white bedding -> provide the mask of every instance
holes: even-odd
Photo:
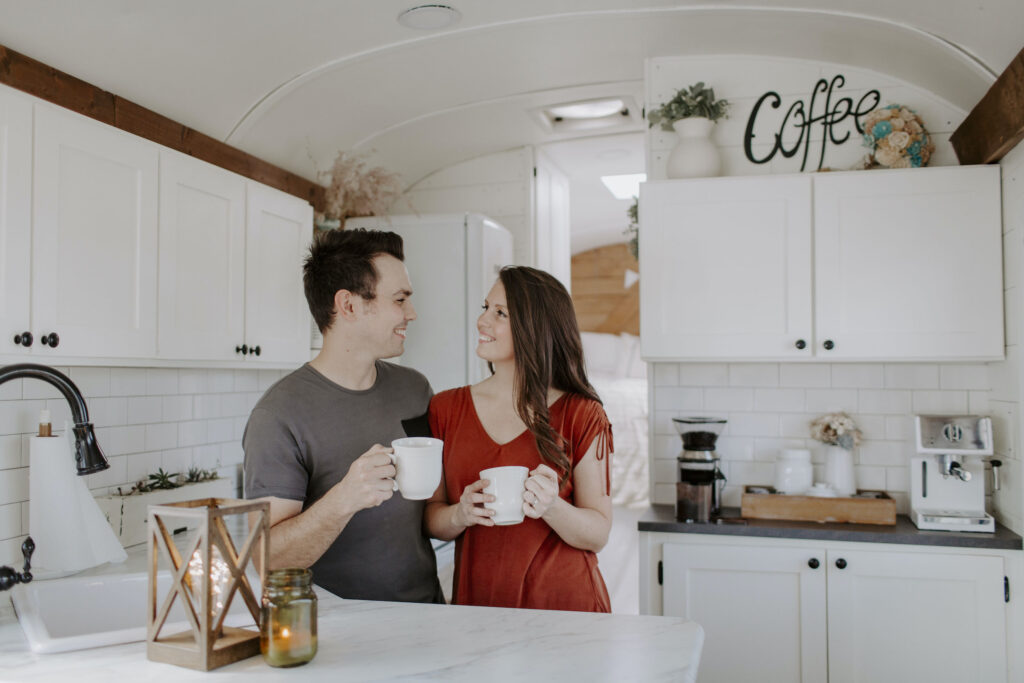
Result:
[[[614,450],[611,462],[611,493],[614,505],[646,507],[649,503],[647,408],[647,380],[603,374],[593,374],[588,377],[603,402],[605,411],[612,423]]]

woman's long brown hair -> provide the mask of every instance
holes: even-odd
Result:
[[[551,426],[547,401],[549,387],[601,402],[587,377],[581,339],[572,299],[563,285],[551,275],[543,271],[523,266],[507,266],[500,271],[499,278],[505,290],[511,329],[515,370],[514,382],[516,411],[534,437],[543,461],[559,473],[560,483],[564,483],[571,470],[571,445]]]

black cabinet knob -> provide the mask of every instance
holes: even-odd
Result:
[[[819,568],[820,564],[819,560],[816,558],[812,558],[808,561],[808,565],[811,569],[815,569]]]
[[[847,566],[847,561],[843,558],[838,558],[835,563],[836,567],[841,570],[846,568]]]
[[[244,344],[240,346],[236,346],[236,353],[240,353],[244,355],[248,353],[248,346]]]
[[[804,350],[802,349],[806,348],[806,343],[804,339],[798,339],[795,343],[795,347],[799,350]]]
[[[49,346],[53,348],[57,347],[59,343],[59,336],[55,333],[43,334],[40,339],[40,343],[45,346]]]
[[[832,340],[828,339],[823,342],[823,346],[825,350],[832,350],[834,347],[834,343]]]
[[[252,352],[258,357],[261,353],[261,349],[259,345],[256,345],[258,346],[253,347]]]
[[[16,345],[21,345],[25,347],[30,347],[33,342],[33,335],[28,331],[24,332],[14,336],[13,340]]]

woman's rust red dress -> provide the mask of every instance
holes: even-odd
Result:
[[[610,599],[593,552],[572,547],[561,539],[545,521],[526,517],[522,523],[508,526],[470,526],[456,541],[453,604],[601,612],[611,612]],[[469,386],[441,392],[430,403],[430,424],[433,435],[444,441],[444,479],[449,505],[458,502],[466,486],[480,479],[479,472],[490,467],[518,465],[533,469],[542,463],[533,435],[527,430],[505,444],[496,444],[485,431],[476,412]],[[611,426],[599,402],[573,394],[564,394],[549,409],[551,425],[571,444],[572,466],[576,466],[597,438],[597,458],[605,461],[606,483],[608,479],[608,459],[612,447]],[[572,477],[560,490],[560,497],[574,504]]]

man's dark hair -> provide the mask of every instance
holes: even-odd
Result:
[[[379,276],[372,261],[378,255],[387,254],[404,261],[402,237],[392,232],[361,229],[335,230],[317,233],[303,266],[305,295],[312,315],[321,333],[330,328],[334,320],[334,298],[337,291],[347,290],[369,301],[374,299]]]

